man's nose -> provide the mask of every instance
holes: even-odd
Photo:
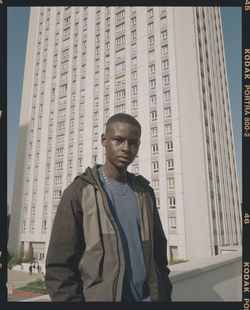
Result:
[[[129,142],[125,140],[124,142],[123,140],[122,146],[122,150],[127,151],[129,151],[130,147]]]

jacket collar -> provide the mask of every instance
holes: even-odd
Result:
[[[95,186],[99,184],[99,180],[98,173],[97,169],[103,165],[97,164],[92,168],[90,167],[86,168],[85,172],[79,176],[81,179]],[[132,186],[137,187],[137,186],[140,187],[147,188],[150,182],[140,175],[136,176],[135,174],[131,173],[128,172],[130,183],[131,181]]]

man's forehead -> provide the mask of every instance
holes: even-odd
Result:
[[[136,126],[132,124],[126,122],[122,122],[117,121],[110,123],[108,128],[107,128],[110,134],[125,134],[132,133],[135,135],[140,136],[140,129]]]

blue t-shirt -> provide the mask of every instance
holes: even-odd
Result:
[[[101,184],[106,194],[109,206],[118,226],[122,243],[125,261],[125,276],[123,290],[123,300],[150,301],[147,279],[146,269],[143,254],[140,233],[140,223],[139,212],[136,198],[133,189],[129,183],[128,189],[125,195],[119,196],[113,192],[109,185],[105,181],[100,167],[98,171]],[[126,189],[126,184],[121,183],[109,178],[109,181],[114,189],[118,192],[122,192]]]

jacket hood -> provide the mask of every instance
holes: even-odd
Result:
[[[96,186],[98,182],[98,174],[97,169],[100,167],[102,167],[102,165],[98,164],[93,167],[94,168],[88,167],[86,168],[85,172],[75,178],[75,179],[80,178],[86,182],[91,184],[94,186]],[[149,181],[142,176],[140,175],[136,176],[135,174],[131,173],[128,172],[129,178],[132,184],[135,183],[140,186],[145,187],[149,187],[147,186],[151,183]]]

